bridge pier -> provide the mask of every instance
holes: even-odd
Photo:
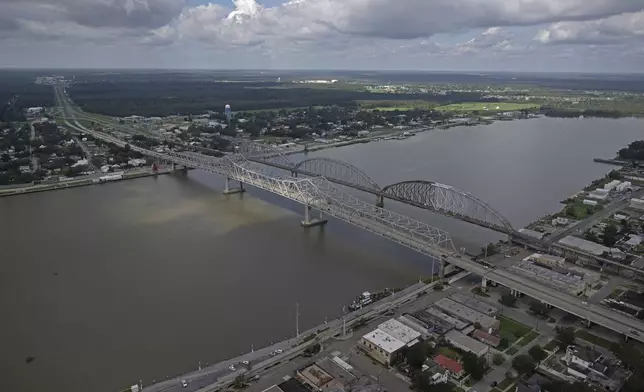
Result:
[[[384,208],[384,198],[381,196],[379,196],[377,197],[376,206],[380,208]]]
[[[481,283],[481,292],[483,293],[487,292],[487,278],[485,277],[483,277]]]
[[[311,206],[309,205],[305,205],[304,219],[301,223],[302,227],[306,228],[325,225],[328,221],[322,217],[322,213],[320,212],[319,218],[311,218],[310,214],[311,212]]]
[[[225,188],[223,194],[227,195],[241,193],[245,192],[245,190],[243,187],[243,182],[239,181],[239,187],[237,188],[231,188],[230,185],[230,178],[226,176],[225,184]]]

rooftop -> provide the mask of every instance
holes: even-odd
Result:
[[[604,246],[596,243],[579,238],[571,236],[567,236],[560,240],[559,241],[560,244],[585,251],[593,254],[597,256],[601,255],[605,252],[610,252],[610,248]]]
[[[498,309],[486,303],[465,295],[461,293],[456,293],[450,296],[451,299],[460,303],[466,306],[489,316],[494,316],[498,311]]]
[[[480,323],[485,328],[490,328],[496,324],[497,320],[462,304],[449,298],[443,298],[435,302],[435,306],[453,315],[471,323]]]
[[[457,361],[447,357],[441,354],[439,354],[434,358],[434,362],[441,367],[455,374],[459,374],[463,369],[462,365]]]
[[[462,321],[447,314],[441,310],[433,306],[426,309],[415,314],[419,319],[427,323],[429,323],[435,320],[440,321],[446,323],[459,330],[464,329],[468,324]]]
[[[444,337],[459,344],[470,349],[472,352],[477,353],[488,349],[487,345],[476,340],[460,332],[456,331],[449,331]]]
[[[407,344],[420,337],[421,335],[419,332],[405,325],[399,321],[395,319],[391,319],[383,323],[378,326],[378,329],[384,332],[405,344]]]
[[[363,336],[363,339],[382,349],[383,350],[388,353],[392,353],[400,349],[407,344],[393,337],[380,329],[377,329]]]

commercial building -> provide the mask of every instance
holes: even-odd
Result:
[[[621,183],[621,181],[617,180],[613,180],[606,184],[605,184],[603,188],[608,191],[616,189]]]
[[[585,205],[593,206],[597,206],[598,204],[598,202],[594,200],[585,199],[581,202]]]
[[[440,326],[446,330],[442,333],[444,334],[451,329],[462,330],[466,328],[470,324],[451,316],[436,307],[432,306],[422,311],[416,313],[415,316],[421,320],[427,323],[433,323]]]
[[[558,241],[559,243],[565,246],[578,249],[597,256],[601,256],[605,252],[610,252],[610,248],[604,246],[596,243],[579,238],[571,236],[567,236]]]
[[[494,318],[477,311],[449,298],[442,298],[435,303],[435,306],[448,314],[458,318],[471,324],[479,323],[482,327],[487,330],[491,328],[494,329],[498,329],[499,321]]]
[[[347,384],[355,380],[356,376],[352,373],[353,367],[338,357],[336,356],[332,358],[325,357],[313,364],[309,365],[297,370],[295,378],[312,391],[335,392],[344,391]]]
[[[465,295],[461,293],[456,293],[448,297],[451,299],[488,316],[494,317],[498,313],[498,309],[488,304],[487,303]]]
[[[445,339],[453,346],[467,352],[470,352],[478,356],[484,355],[489,351],[489,346],[474,339],[460,332],[456,331],[450,331],[445,335]]]
[[[604,189],[596,189],[588,194],[588,197],[593,199],[602,200],[608,199],[607,198],[609,194],[609,191]]]
[[[628,181],[625,181],[616,186],[615,189],[618,192],[624,192],[624,191],[632,189],[632,183]]]
[[[558,267],[563,268],[565,264],[565,258],[557,256],[538,253],[533,254],[523,259],[525,261],[530,261],[541,265],[553,267]]]
[[[263,392],[311,392],[311,390],[309,389],[299,381],[297,379],[288,377],[289,379],[277,385],[274,385],[262,391]]]
[[[551,224],[554,226],[564,226],[568,225],[569,221],[569,219],[561,217],[557,217],[557,218],[552,219]]]
[[[358,342],[358,346],[374,359],[384,364],[389,365],[402,348],[410,346],[418,342],[418,338],[420,337],[420,333],[412,329],[395,319],[391,319],[384,323],[380,324],[376,330],[370,332],[362,337]]]
[[[519,232],[525,235],[535,238],[539,239],[543,239],[544,235],[544,233],[541,233],[533,230],[522,228],[523,229],[519,229]]]

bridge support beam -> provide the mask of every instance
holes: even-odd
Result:
[[[230,185],[230,178],[226,177],[225,184],[225,188],[223,194],[227,195],[241,193],[245,192],[245,190],[243,187],[243,182],[239,181],[239,187],[237,188],[231,188]]]
[[[305,205],[304,219],[301,223],[302,227],[309,228],[309,227],[320,226],[325,225],[328,221],[322,217],[322,213],[320,211],[320,215],[319,218],[311,218],[311,206],[309,205]]]
[[[486,291],[487,293],[487,278],[483,277],[481,283],[481,292],[485,293]]]
[[[376,206],[380,208],[384,208],[384,198],[381,196],[379,196],[377,197]]]

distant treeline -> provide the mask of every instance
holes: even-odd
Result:
[[[90,83],[80,83],[68,89],[71,98],[86,111],[115,116],[141,115],[146,116],[164,116],[176,114],[195,114],[209,111],[223,111],[225,104],[231,104],[233,111],[259,110],[314,106],[326,106],[337,105],[347,107],[356,106],[356,101],[365,100],[424,100],[446,104],[481,100],[481,93],[454,93],[445,95],[423,94],[399,94],[379,93],[331,88],[311,88],[289,85],[273,82],[239,82],[233,83],[180,81],[150,82],[129,82],[125,83],[108,82]]]
[[[34,84],[35,78],[30,74],[25,75],[16,73],[0,72],[0,121],[25,121],[23,109],[30,107],[45,106],[54,106],[54,94],[51,86],[39,85]],[[15,96],[19,97],[11,106],[7,103]]]
[[[626,115],[618,111],[604,110],[591,110],[593,109],[579,110],[555,109],[542,108],[542,113],[549,117],[571,118],[575,118],[581,116],[590,117],[616,118],[625,117]]]

